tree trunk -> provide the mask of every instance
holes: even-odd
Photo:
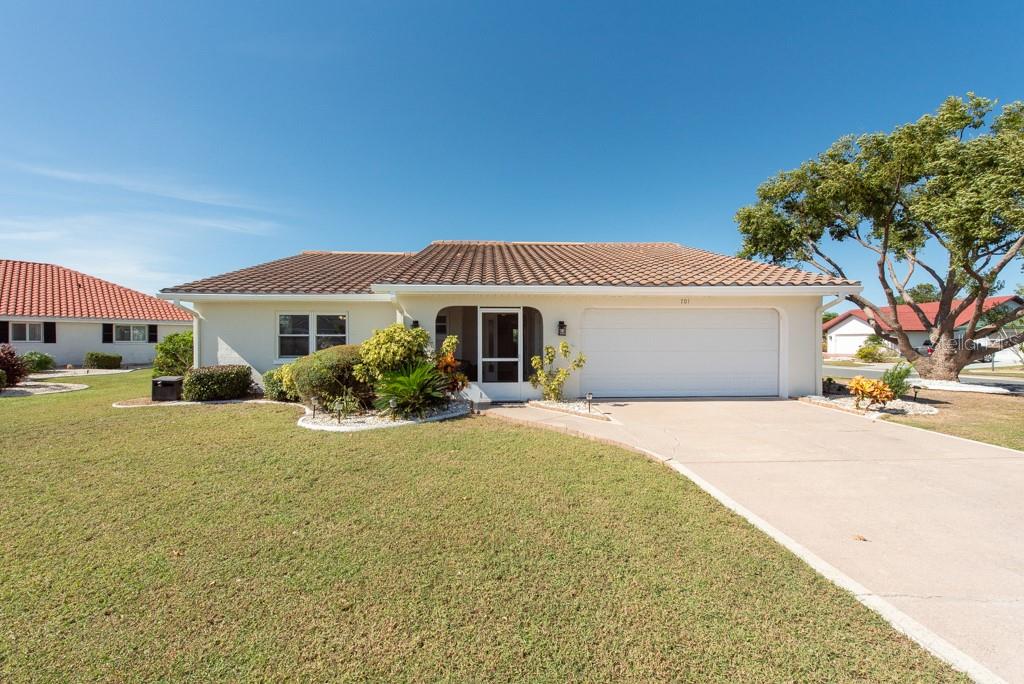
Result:
[[[935,344],[933,353],[929,356],[920,356],[913,364],[921,378],[927,379],[951,381],[958,381],[959,372],[970,362],[971,352],[951,338],[943,336]]]

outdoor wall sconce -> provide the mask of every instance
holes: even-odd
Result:
[[[411,328],[416,329],[420,327],[420,324],[418,320],[413,320],[412,323]]]
[[[558,321],[557,328],[557,332],[558,336],[566,336],[567,331],[567,327],[565,321]]]

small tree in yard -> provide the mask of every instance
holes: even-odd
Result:
[[[544,355],[532,357],[531,362],[534,373],[530,380],[531,385],[535,388],[541,388],[543,399],[551,401],[561,401],[564,384],[575,370],[582,368],[586,362],[585,356],[581,353],[570,360],[571,352],[569,344],[563,340],[556,351],[555,346],[548,345],[544,347]],[[557,356],[569,361],[568,367],[554,368]]]
[[[860,294],[845,297],[864,310],[876,334],[895,344],[923,378],[955,380],[964,366],[993,352],[1024,343],[1024,329],[985,348],[975,343],[1024,318],[1024,307],[983,320],[986,298],[1000,289],[999,274],[1024,259],[1024,102],[1005,105],[999,115],[988,121],[995,102],[969,93],[966,99],[949,98],[932,114],[888,132],[844,137],[819,156],[790,171],[785,171],[758,187],[756,203],[738,210],[737,219],[743,237],[742,256],[763,258],[775,263],[804,263],[831,276],[846,279],[848,273],[829,253],[835,243],[854,243],[871,252],[887,306],[905,302],[928,332],[933,354],[918,353],[900,322]],[[920,272],[937,291],[937,312],[930,317],[920,306],[909,281]],[[957,319],[966,312],[969,316],[962,336],[955,333]],[[936,253],[945,255],[945,267],[932,259]]]
[[[193,335],[192,331],[170,334],[156,345],[153,372],[153,377],[166,376],[183,376],[187,370],[193,366]]]

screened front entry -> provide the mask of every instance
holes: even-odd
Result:
[[[495,400],[520,400],[524,398],[523,385],[532,376],[531,357],[542,353],[543,339],[542,317],[538,310],[530,307],[478,307],[459,306],[443,308],[438,314],[435,323],[435,343],[438,347],[448,335],[457,335],[459,340],[456,355],[470,380],[479,383],[487,395]]]

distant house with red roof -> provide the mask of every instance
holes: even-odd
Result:
[[[121,355],[123,364],[147,364],[154,360],[156,343],[167,335],[192,329],[192,316],[188,311],[171,303],[110,282],[53,264],[0,259],[0,343],[11,343],[20,355],[33,350],[51,355],[58,365],[81,365],[88,351],[102,351]]]
[[[823,324],[823,329],[827,344],[827,353],[836,356],[852,356],[875,331],[868,322],[867,314],[862,309],[852,309]],[[914,347],[920,349],[926,348],[929,342],[929,333],[909,304],[897,305],[895,315],[900,325],[907,333]],[[1001,307],[1017,307],[1024,306],[1024,299],[1018,296],[1006,296],[990,297],[985,301],[984,310],[989,311]],[[938,301],[918,304],[929,321],[935,321],[939,306]],[[968,325],[975,307],[971,306],[956,319],[956,327],[958,331]],[[997,354],[997,361],[1012,363],[1019,362],[1011,350],[1004,350]],[[893,319],[893,307],[882,307],[881,310],[888,319]],[[891,329],[879,319],[880,325],[884,331]],[[962,300],[954,300],[952,305],[954,309]]]

